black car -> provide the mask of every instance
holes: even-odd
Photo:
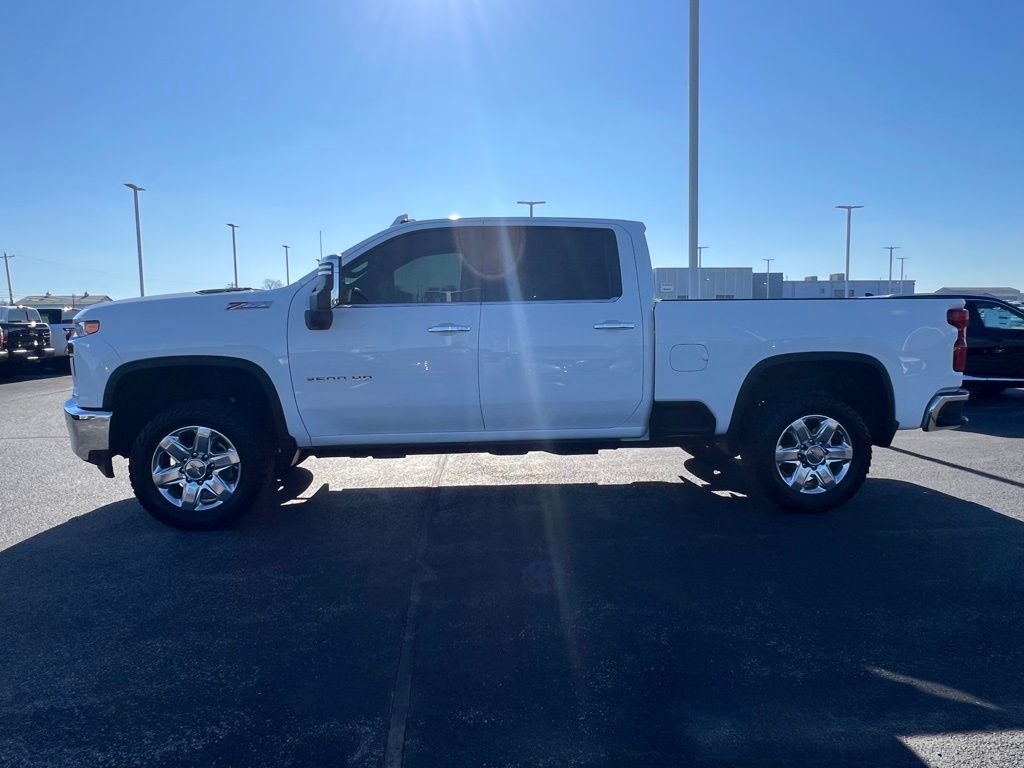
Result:
[[[13,365],[36,362],[54,356],[54,349],[51,343],[51,331],[35,308],[18,306],[0,306],[0,349],[4,354],[0,354],[0,364],[7,368]]]
[[[1024,387],[1024,310],[1005,301],[984,295],[963,295],[969,315],[967,335],[967,364],[964,377],[965,386],[975,391],[994,394],[1012,387]]]

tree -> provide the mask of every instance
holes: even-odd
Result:
[[[278,288],[283,287],[283,283],[279,280],[270,278],[268,278],[263,281],[262,286],[262,290],[272,290]]]

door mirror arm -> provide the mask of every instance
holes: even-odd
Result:
[[[309,299],[309,307],[305,313],[305,322],[308,330],[326,330],[332,327],[333,321],[332,298],[335,279],[335,270],[333,261],[329,258],[321,261],[318,270],[317,280]]]

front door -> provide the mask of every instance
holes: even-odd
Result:
[[[305,425],[317,446],[369,441],[426,442],[470,436],[483,430],[478,391],[479,287],[472,271],[465,269],[457,227],[437,227],[400,234],[358,255],[344,266],[331,329],[310,331],[302,320],[306,304],[300,295],[293,304],[289,328],[291,372],[297,403]]]

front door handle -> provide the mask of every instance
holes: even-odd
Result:
[[[634,323],[619,322],[617,321],[605,321],[596,324],[592,327],[597,330],[628,330],[636,328]]]
[[[444,323],[435,325],[427,329],[429,333],[453,333],[468,332],[472,329],[467,325],[461,325],[449,323]]]

